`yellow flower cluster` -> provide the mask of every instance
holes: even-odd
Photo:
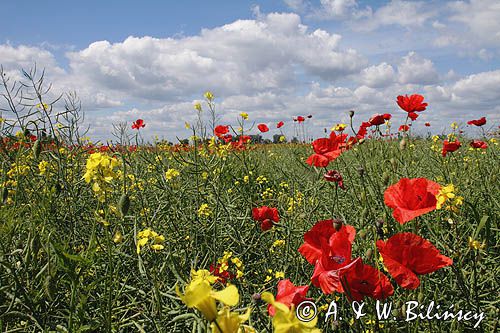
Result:
[[[172,168],[169,168],[165,173],[165,177],[167,181],[171,180],[179,176],[180,174],[181,173],[177,170]]]
[[[261,195],[262,199],[270,199],[274,197],[275,193],[275,191],[271,188],[266,188],[262,193]]]
[[[457,211],[459,206],[463,205],[463,200],[464,198],[455,194],[455,188],[453,184],[449,184],[449,185],[442,187],[439,192],[436,196],[437,201],[436,205],[436,209],[441,209],[447,203],[446,209],[451,209],[449,210]]]
[[[285,240],[281,240],[279,239],[274,241],[270,249],[270,252],[273,253],[275,252],[277,248],[281,248],[284,247],[285,243]]]
[[[212,215],[212,211],[208,205],[209,204],[203,203],[199,208],[197,213],[200,218],[207,218],[211,216]]]
[[[247,120],[249,116],[248,117],[248,113],[242,112],[241,111],[240,116],[245,120]]]
[[[223,257],[218,259],[217,263],[220,265],[219,268],[219,272],[222,273],[229,270],[229,262],[230,262],[235,265],[236,269],[236,278],[239,279],[245,274],[243,273],[244,267],[243,263],[240,258],[234,257],[233,258],[233,253],[229,251],[224,251],[224,253]]]
[[[471,249],[479,250],[484,249],[486,245],[484,241],[481,243],[480,241],[476,240],[469,236],[468,240],[468,244]]]
[[[256,180],[257,183],[260,184],[266,183],[268,181],[266,177],[261,175],[257,177]]]
[[[141,252],[142,248],[148,244],[150,244],[150,248],[155,251],[159,251],[164,249],[164,245],[163,244],[165,240],[164,236],[157,233],[148,228],[137,234],[137,251],[138,255]]]
[[[340,123],[341,124],[335,124],[337,125],[333,127],[332,126],[331,131],[336,131],[340,132],[344,131],[347,126],[346,124]]]
[[[115,169],[119,163],[116,158],[98,152],[90,155],[86,164],[86,171],[83,177],[87,183],[93,182],[92,189],[99,200],[99,201],[104,202],[106,193],[112,189],[110,185],[113,180],[118,177]]]

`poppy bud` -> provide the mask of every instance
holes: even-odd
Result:
[[[371,248],[367,250],[365,254],[366,260],[370,260],[372,258],[373,252],[373,248],[372,250]]]
[[[350,110],[349,113],[350,118],[354,118],[353,117],[355,113],[355,111],[354,110]]]
[[[387,186],[389,182],[390,177],[388,173],[384,172],[382,178],[382,182],[384,186]]]
[[[2,201],[5,203],[8,197],[8,189],[7,187],[3,187],[2,192]]]
[[[397,168],[396,160],[393,158],[391,158],[390,161],[392,167],[395,172]]]
[[[366,139],[362,138],[358,140],[358,144],[362,144],[366,141],[364,140]]]
[[[126,215],[130,207],[130,199],[129,197],[125,192],[120,198],[118,205],[121,215],[124,216]]]
[[[368,216],[368,209],[366,206],[363,210],[361,215],[363,219],[366,219]]]
[[[252,296],[252,300],[256,302],[260,300],[261,300],[261,294],[259,293],[254,293]]]
[[[333,225],[336,231],[339,231],[341,228],[343,224],[344,223],[340,220],[336,219],[334,220],[333,221]]]
[[[357,170],[359,175],[362,177],[364,174],[365,170],[364,168],[360,166]]]
[[[41,143],[39,139],[37,140],[36,140],[33,146],[33,152],[35,159],[39,159],[38,158],[41,152]]]
[[[417,299],[419,304],[422,304],[424,299],[424,294],[421,290],[418,295],[418,298]]]
[[[382,219],[378,219],[376,222],[376,227],[378,228],[382,228],[384,223],[384,220]]]
[[[361,239],[365,239],[366,237],[366,230],[362,229],[364,230],[360,230],[358,234],[358,235]]]
[[[404,138],[400,141],[399,146],[400,150],[404,150],[406,147],[407,143],[405,138]]]
[[[30,135],[30,130],[26,128],[23,130],[23,133],[26,138],[27,137]]]

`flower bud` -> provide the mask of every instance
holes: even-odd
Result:
[[[363,176],[365,172],[365,170],[361,165],[357,170],[358,174],[361,176]]]
[[[406,139],[404,138],[400,141],[399,146],[400,150],[404,150],[406,148],[407,144]]]
[[[252,296],[252,300],[254,301],[258,301],[261,300],[261,294],[259,293],[254,293]]]
[[[367,234],[366,230],[362,229],[364,230],[360,230],[358,234],[358,235],[361,239],[365,239],[366,237],[366,232]]]
[[[120,198],[118,205],[119,210],[121,214],[123,217],[127,214],[130,207],[130,199],[129,197],[125,192]]]
[[[382,182],[384,186],[387,186],[389,182],[390,178],[390,175],[388,173],[384,172],[382,178]]]
[[[41,152],[41,144],[40,139],[37,139],[33,146],[33,152],[35,159],[39,159],[38,158]]]
[[[333,221],[333,225],[336,231],[339,231],[341,228],[343,224],[344,223],[340,220],[336,219],[334,220]]]
[[[353,117],[355,113],[355,111],[354,110],[350,110],[349,113],[350,118],[354,118]]]
[[[373,248],[372,250],[371,248],[367,250],[365,254],[366,260],[370,260],[372,258],[373,252]]]

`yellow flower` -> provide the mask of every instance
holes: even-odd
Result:
[[[191,125],[187,122],[185,122],[185,127],[186,129],[190,129],[191,127]]]
[[[217,300],[226,305],[231,306],[235,306],[239,301],[239,296],[237,288],[233,285],[229,285],[224,289],[220,291],[214,291],[206,280],[196,280],[191,282],[186,286],[184,294],[181,293],[177,284],[176,289],[177,294],[188,308],[195,308],[201,312],[209,322],[213,322],[217,317],[217,311],[216,300]]]
[[[250,176],[246,175],[243,177],[243,181],[246,183],[250,182],[249,181],[249,177]]]
[[[146,246],[149,242],[150,244],[150,248],[155,251],[159,251],[164,249],[163,242],[164,244],[165,239],[163,235],[160,235],[148,228],[137,234],[137,253],[139,254],[141,251],[142,247]]]
[[[250,329],[254,331],[251,327],[243,325],[243,328],[241,324],[249,319],[251,310],[249,307],[244,314],[240,315],[237,313],[229,311],[229,308],[225,307],[218,313],[216,320],[217,324],[211,323],[212,333],[238,333],[249,332]]]
[[[248,118],[248,113],[242,112],[241,111],[240,115],[243,119],[247,120]]]
[[[471,237],[469,236],[468,240],[469,248],[477,250],[484,249],[486,245],[484,241],[482,243],[477,240],[475,240]]]
[[[208,217],[212,215],[212,212],[208,204],[204,203],[199,208],[197,213],[199,217]]]
[[[194,105],[194,107],[197,111],[201,112],[202,111],[202,107],[200,102],[196,102]]]
[[[204,96],[208,101],[212,101],[214,98],[214,96],[212,92],[208,91],[206,92],[205,92]]]
[[[39,170],[39,174],[42,175],[46,174],[47,170],[47,169],[49,166],[49,162],[42,160],[39,164],[38,166]]]
[[[449,126],[453,129],[457,129],[458,128],[458,124],[455,122],[454,122]]]
[[[281,142],[286,142],[286,137],[283,135],[281,135],[279,139],[279,142],[283,143]]]
[[[273,318],[273,322],[274,332],[279,333],[290,333],[294,332],[313,333],[320,333],[321,331],[315,327],[317,323],[317,317],[308,322],[303,322],[298,319],[293,305],[289,309],[285,304],[275,301],[274,296],[268,292],[263,292],[261,298],[267,303],[272,305],[276,310],[276,312]]]
[[[165,176],[167,180],[172,180],[172,179],[177,177],[181,174],[180,173],[178,170],[170,168],[165,172]]]
[[[436,196],[437,201],[436,205],[436,209],[441,209],[445,202],[449,199],[453,199],[456,195],[453,193],[455,189],[453,184],[449,184],[448,186],[442,187],[441,188],[439,192]]]
[[[191,280],[200,282],[202,281],[206,281],[210,284],[214,284],[218,279],[219,278],[213,275],[212,275],[210,271],[203,269],[196,271],[193,269],[191,269]]]
[[[123,236],[120,231],[116,231],[116,232],[113,238],[113,242],[117,244],[123,242]]]
[[[277,279],[282,278],[282,280],[285,276],[284,272],[275,272],[275,278]]]
[[[336,131],[340,132],[344,130],[347,126],[346,124],[340,123],[341,124],[336,124],[336,126],[335,126],[330,130],[335,131]]]

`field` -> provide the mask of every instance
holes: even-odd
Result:
[[[493,135],[476,132],[488,145],[487,149],[473,148],[454,126],[447,136],[420,138],[404,131],[384,138],[378,127],[369,136],[348,141],[342,136],[351,130],[348,126],[329,138],[327,149],[316,141],[317,156],[305,162],[314,152],[310,143],[259,144],[212,135],[214,129],[200,117],[198,124],[186,124],[194,134],[189,145],[145,144],[139,138],[148,130],[137,120],[131,141],[113,145],[69,144],[71,135],[50,135],[75,127],[61,120],[43,137],[35,130],[14,133],[5,120],[1,149],[0,266],[0,330],[4,332],[195,332],[315,332],[313,325],[324,332],[495,332],[498,326],[499,251],[498,214],[499,210],[498,147]],[[432,301],[435,305],[431,315],[447,311],[455,313],[455,320],[408,318],[409,301],[418,302],[424,317]],[[299,322],[294,311],[305,297],[317,304],[318,317],[309,322]],[[39,125],[48,124],[51,106],[39,101],[30,109],[40,111]],[[376,312],[377,299],[392,306],[388,320],[379,319]],[[391,253],[382,243],[403,234],[413,241],[398,243]],[[442,156],[443,140],[459,139],[461,147]],[[415,215],[394,217],[390,200]],[[424,178],[401,189],[391,200],[388,189],[404,182]],[[365,317],[356,318],[352,306],[363,300]],[[323,228],[305,241],[304,236],[319,221],[323,221]],[[234,118],[244,131],[252,122],[241,115]],[[212,111],[213,98],[206,94],[209,109],[199,110],[200,116]],[[339,310],[335,317],[327,311],[332,300]],[[403,202],[417,198],[430,204]],[[274,316],[269,315],[267,302],[273,304]],[[401,256],[398,268],[391,258]],[[348,263],[356,268],[343,270]]]

